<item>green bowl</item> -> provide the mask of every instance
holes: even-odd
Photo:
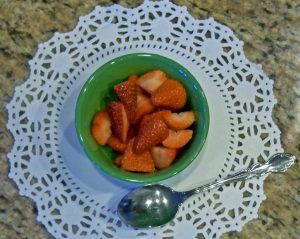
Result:
[[[138,53],[121,56],[112,60],[98,68],[90,77],[84,85],[77,100],[75,120],[76,128],[81,144],[89,159],[98,167],[108,174],[118,179],[132,182],[145,183],[154,183],[168,178],[175,175],[186,168],[196,157],[201,150],[205,142],[208,133],[209,123],[209,110],[205,94],[197,81],[190,72],[186,70],[183,66],[169,59],[159,55],[144,53]],[[170,167],[151,173],[128,172],[118,167],[114,164],[114,160],[116,153],[107,146],[98,146],[91,134],[91,124],[94,114],[98,111],[104,108],[110,102],[118,99],[112,87],[121,82],[126,80],[129,75],[133,74],[140,75],[153,69],[159,69],[163,71],[170,77],[178,80],[184,85],[187,92],[187,100],[186,110],[192,110],[196,116],[196,121],[192,126],[194,132],[192,140],[185,147]]]

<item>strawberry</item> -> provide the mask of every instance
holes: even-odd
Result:
[[[144,74],[138,78],[137,83],[140,87],[150,94],[152,94],[155,90],[159,88],[162,83],[167,80],[167,78],[166,74],[162,71],[158,70],[153,70],[155,71],[151,71]]]
[[[140,154],[136,154],[133,150],[133,145],[135,138],[131,139],[133,140],[130,140],[125,151],[124,156],[121,162],[121,166],[124,170],[142,172],[148,172],[150,173],[155,171],[155,167],[151,155],[149,151],[146,151]]]
[[[177,149],[181,148],[187,144],[190,140],[191,139],[193,134],[193,130],[179,130],[177,131],[169,130],[169,136],[163,141],[162,142],[163,146],[167,147],[168,148]]]
[[[122,161],[124,157],[124,155],[118,155],[117,157],[116,155],[115,161],[114,161],[116,165],[120,167],[122,163]]]
[[[114,86],[114,89],[120,100],[124,105],[129,121],[132,122],[135,116],[137,107],[137,86],[134,82],[126,81],[124,82],[123,82]]]
[[[174,160],[176,156],[176,149],[171,149],[159,146],[157,146],[151,148],[150,152],[156,168],[161,169],[169,167]]]
[[[169,132],[168,128],[161,117],[158,115],[146,115],[142,120],[140,124],[139,130],[134,142],[133,147],[134,152],[138,154],[146,151],[150,149],[151,147],[156,145],[160,143],[165,139],[167,138]]]
[[[110,117],[111,121],[111,126],[113,134],[117,136],[122,142],[125,142],[127,138],[127,134],[129,129],[129,123],[125,109],[123,103],[119,102],[110,102],[107,107],[107,111]]]
[[[113,135],[111,135],[107,142],[108,143],[106,144],[114,150],[121,153],[124,153],[126,148],[126,144],[121,141],[120,140],[119,138]]]
[[[103,146],[104,145],[108,142],[107,141],[111,135],[112,134],[111,129],[111,121],[108,114],[105,110],[103,110],[98,112],[97,112],[94,117],[92,123],[91,132],[93,137],[98,144]]]
[[[163,111],[162,116],[163,117],[165,122],[168,126],[170,129],[177,130],[185,129],[192,125],[195,120],[195,116],[193,112],[191,111],[182,112],[178,113],[173,113],[170,111]]]
[[[135,118],[133,121],[134,124],[136,124],[144,115],[153,112],[155,108],[151,102],[150,98],[145,95],[141,93],[138,93],[137,96],[137,108]]]
[[[171,79],[167,79],[151,96],[151,100],[153,104],[154,105],[160,107],[164,107],[176,110],[182,109],[186,103],[187,99],[186,92],[184,87],[179,81]]]

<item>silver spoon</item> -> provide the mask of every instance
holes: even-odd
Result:
[[[147,185],[136,189],[130,192],[119,202],[117,210],[120,219],[126,224],[136,228],[148,228],[160,226],[165,224],[174,218],[179,208],[184,201],[191,196],[220,186],[229,183],[241,181],[255,177],[259,177],[268,173],[275,172],[284,172],[295,162],[295,156],[283,153],[277,153],[269,158],[269,160],[264,164],[255,164],[245,169],[234,174],[188,191],[180,192],[175,191],[167,186],[161,184]]]

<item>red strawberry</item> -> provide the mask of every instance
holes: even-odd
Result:
[[[111,130],[111,121],[108,114],[105,110],[103,110],[98,112],[97,112],[94,117],[92,123],[91,131],[92,135],[96,142],[100,145],[105,145],[107,142],[112,133]]]
[[[124,153],[127,145],[121,141],[120,140],[119,138],[113,135],[111,135],[107,142],[107,145],[113,149],[114,150],[121,153]]]
[[[132,122],[135,117],[137,106],[137,86],[134,82],[126,81],[124,82],[123,82],[114,86],[114,89],[118,96],[118,97],[120,100],[124,105],[129,121]]]
[[[135,139],[133,137],[133,139],[129,141],[128,145],[125,151],[124,156],[121,162],[121,166],[124,170],[142,172],[154,172],[155,170],[154,162],[153,161],[151,155],[149,151],[146,151],[140,154],[136,154],[133,150],[133,143]]]
[[[151,102],[150,98],[145,95],[141,93],[138,93],[137,96],[137,108],[135,118],[133,121],[134,124],[138,122],[144,115],[153,112],[155,108]]]
[[[155,146],[157,147],[152,147],[150,152],[156,168],[160,169],[169,167],[174,160],[176,156],[176,149],[171,149],[159,146]]]
[[[167,80],[167,78],[166,74],[162,71],[158,70],[154,70],[146,73],[144,75],[140,76],[137,82],[137,84],[147,92],[150,94],[152,94],[155,90],[159,88],[162,83]]]
[[[178,149],[183,147],[184,146],[189,142],[192,137],[193,133],[193,130],[179,130],[177,131],[169,130],[169,135],[162,143],[165,147],[174,149]]]
[[[168,128],[161,117],[158,115],[147,115],[142,119],[137,136],[135,139],[133,147],[134,152],[138,154],[144,152],[148,150],[152,147],[160,143],[165,139],[167,138],[169,132]]]
[[[191,124],[192,125],[195,120],[195,116],[193,112],[191,111],[182,112],[178,113],[173,113],[170,111],[164,111],[162,115],[163,119],[164,117],[165,122],[168,126],[170,128],[174,130],[179,130],[188,128]]]
[[[111,126],[113,134],[117,136],[122,142],[125,142],[127,138],[127,134],[129,129],[129,123],[125,109],[123,103],[119,102],[110,102],[107,107],[107,111],[110,117],[111,121]]]
[[[174,110],[178,110],[183,108],[186,103],[187,99],[186,92],[184,87],[179,81],[171,79],[168,79],[152,94],[151,99],[152,103],[156,106],[169,108]]]

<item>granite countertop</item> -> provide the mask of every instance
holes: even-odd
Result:
[[[28,62],[35,54],[38,44],[51,38],[56,31],[65,32],[70,31],[76,25],[78,16],[87,14],[97,5],[110,5],[115,2],[123,6],[132,7],[139,5],[142,1],[122,1],[92,0],[88,1],[72,0],[61,1],[57,0],[45,0],[41,1],[27,0],[22,1],[14,0],[1,0],[0,5],[0,96],[1,100],[0,117],[1,126],[0,131],[0,156],[0,238],[12,239],[23,238],[52,238],[45,228],[36,221],[36,208],[32,200],[19,196],[15,183],[8,178],[9,167],[6,155],[10,150],[13,142],[13,138],[6,128],[7,114],[5,106],[10,100],[14,92],[14,87],[25,81],[29,74]],[[295,155],[300,159],[300,10],[300,2],[291,0],[253,0],[249,1],[185,0],[178,0],[174,3],[181,5],[185,5],[190,13],[196,18],[206,18],[210,16],[220,22],[229,26],[241,40],[245,41],[244,50],[246,55],[251,61],[261,64],[267,75],[274,80],[274,93],[278,101],[273,111],[273,117],[281,131],[281,140],[284,150]],[[264,187],[267,198],[260,206],[258,218],[246,224],[240,232],[232,232],[224,234],[221,238],[299,238],[300,232],[300,168],[298,159],[295,165],[285,174],[269,176],[264,183]]]

